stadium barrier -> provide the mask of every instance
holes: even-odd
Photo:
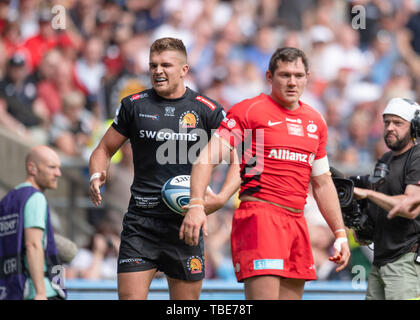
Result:
[[[306,284],[303,296],[303,300],[364,300],[366,291],[366,284],[362,283],[356,285],[350,281],[311,281]],[[117,288],[117,281],[113,280],[103,280],[93,281],[78,279],[74,279],[65,281],[65,286],[67,289],[69,300],[113,300],[118,299]],[[244,300],[243,284],[231,281],[217,280],[204,280],[200,300]],[[149,300],[169,300],[167,281],[165,279],[153,279],[148,296]]]

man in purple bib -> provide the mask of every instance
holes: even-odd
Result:
[[[57,180],[61,173],[60,169],[61,163],[59,158],[55,151],[46,146],[35,146],[26,157],[26,167],[27,175],[25,181],[9,192],[0,202],[0,299],[32,299],[36,300],[55,299],[65,299],[65,293],[59,280],[62,267],[59,260],[52,227],[50,221],[49,207],[43,192],[47,189],[57,189]]]

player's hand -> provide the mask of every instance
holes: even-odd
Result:
[[[184,240],[187,245],[193,246],[197,246],[199,241],[200,231],[203,227],[203,234],[207,237],[207,218],[205,213],[204,208],[198,206],[198,207],[189,208],[184,217],[179,233],[179,238]]]
[[[223,198],[218,194],[214,193],[210,188],[207,188],[206,191],[204,201],[205,199],[204,209],[206,214],[208,215],[222,208],[225,202]]]
[[[349,261],[350,255],[350,250],[348,244],[347,238],[339,237],[341,238],[336,238],[335,242],[334,243],[334,254],[333,256],[329,258],[329,260],[339,265],[336,269],[337,272],[342,271],[347,265]]]
[[[100,171],[100,176],[91,180],[90,185],[89,192],[92,203],[96,206],[100,205],[101,201],[102,203],[102,198],[100,190],[101,186],[105,183],[106,179],[106,172],[104,169],[101,173]]]

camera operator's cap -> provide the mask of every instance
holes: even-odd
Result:
[[[383,115],[388,114],[396,115],[409,122],[414,118],[416,110],[420,110],[420,105],[418,104],[414,101],[409,99],[401,98],[392,98],[388,103],[384,111],[383,110]]]

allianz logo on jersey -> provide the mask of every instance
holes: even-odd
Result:
[[[159,131],[147,130],[140,130],[139,132],[140,138],[147,139],[152,139],[158,141],[166,141],[170,140],[181,141],[197,141],[199,136],[199,134],[198,133],[190,132],[173,132],[172,130],[168,129],[164,129]]]
[[[310,155],[302,153],[294,152],[287,149],[278,149],[272,148],[268,156],[268,158],[272,158],[280,160],[284,160],[297,162],[308,163],[311,167],[315,158],[315,154],[311,153]]]

